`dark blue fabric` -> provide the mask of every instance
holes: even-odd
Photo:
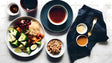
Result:
[[[70,29],[67,36],[67,46],[69,55],[71,62],[72,63],[77,59],[80,58],[90,55],[91,50],[96,43],[99,42],[106,42],[106,41],[108,38],[107,34],[106,25],[103,19],[103,17],[102,12],[91,8],[85,5],[80,9],[79,10],[78,15],[75,20]],[[89,43],[88,41],[87,47],[81,47],[76,44],[76,37],[79,35],[76,31],[76,26],[80,23],[85,23],[86,24],[88,28],[87,33],[83,34],[87,36],[88,36],[87,34],[90,30],[92,26],[94,17],[95,17],[99,18],[97,19],[97,23],[95,25],[93,29],[92,34],[90,37],[88,37]]]

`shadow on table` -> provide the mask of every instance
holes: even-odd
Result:
[[[47,56],[47,59],[52,63],[56,63],[61,61],[63,57],[64,56],[62,56],[58,58],[54,58],[50,57],[46,52]]]
[[[66,33],[67,33],[68,30],[67,30],[60,32],[52,32],[46,29],[45,30],[46,32],[51,35],[60,36]]]
[[[7,20],[11,21],[20,16],[20,12],[18,15],[13,16],[9,15],[9,19]]]
[[[30,12],[29,13],[27,12],[28,17],[29,16],[36,17],[37,13],[38,10],[34,10],[36,11]]]
[[[34,59],[39,56],[42,50],[36,54],[30,57],[21,57],[16,55],[9,50],[12,57],[16,59],[16,60],[25,61],[29,61]]]
[[[108,45],[108,41],[104,42],[99,42],[99,44],[104,45]]]

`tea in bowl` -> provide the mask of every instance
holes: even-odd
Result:
[[[88,38],[84,35],[79,35],[78,37],[77,35],[76,41],[77,45],[81,46],[82,47],[86,46],[87,47],[88,42]]]
[[[50,22],[51,23],[55,25],[61,25],[65,23],[67,19],[68,15],[67,9],[62,5],[57,4],[53,6],[48,10],[48,19]]]

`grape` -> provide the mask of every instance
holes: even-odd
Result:
[[[31,22],[29,22],[29,24],[30,26]]]
[[[27,20],[27,22],[28,24],[29,20]]]
[[[29,26],[26,26],[26,29],[29,29]]]
[[[26,31],[26,29],[29,29],[29,25],[32,23],[30,21],[32,20],[26,19],[22,20],[24,19],[21,20],[17,20],[15,23],[14,28],[20,27],[23,31]]]
[[[15,30],[17,27],[18,26],[14,26]]]

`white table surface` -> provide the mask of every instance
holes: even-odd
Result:
[[[107,24],[107,35],[109,36],[109,40],[108,38],[107,43],[97,43],[93,48],[91,52],[91,55],[77,60],[73,63],[112,63],[112,38],[111,40],[112,36],[112,1],[110,0],[63,0],[66,2],[70,5],[73,11],[73,21],[74,21],[77,15],[79,9],[85,4],[91,7],[99,10],[103,12],[103,16],[106,24]],[[19,17],[22,16],[27,16],[27,14],[20,6],[20,0],[0,0],[0,63],[70,63],[69,56],[68,57],[67,47],[65,47],[65,52],[62,58],[58,59],[49,59],[49,58],[46,53],[45,50],[45,46],[42,50],[36,57],[30,60],[25,59],[27,60],[26,61],[20,60],[21,58],[18,59],[11,54],[7,47],[5,39],[5,33],[7,29],[9,23],[12,22],[11,18],[7,13],[7,7],[9,3],[14,2],[18,4],[20,9],[20,13],[21,13]],[[57,38],[61,39],[64,43],[66,46],[66,39],[67,33],[59,35],[56,35],[45,31],[45,40],[46,42],[51,39],[53,38]],[[37,14],[35,18],[40,20],[40,14],[42,7],[50,0],[38,0],[38,7]]]

